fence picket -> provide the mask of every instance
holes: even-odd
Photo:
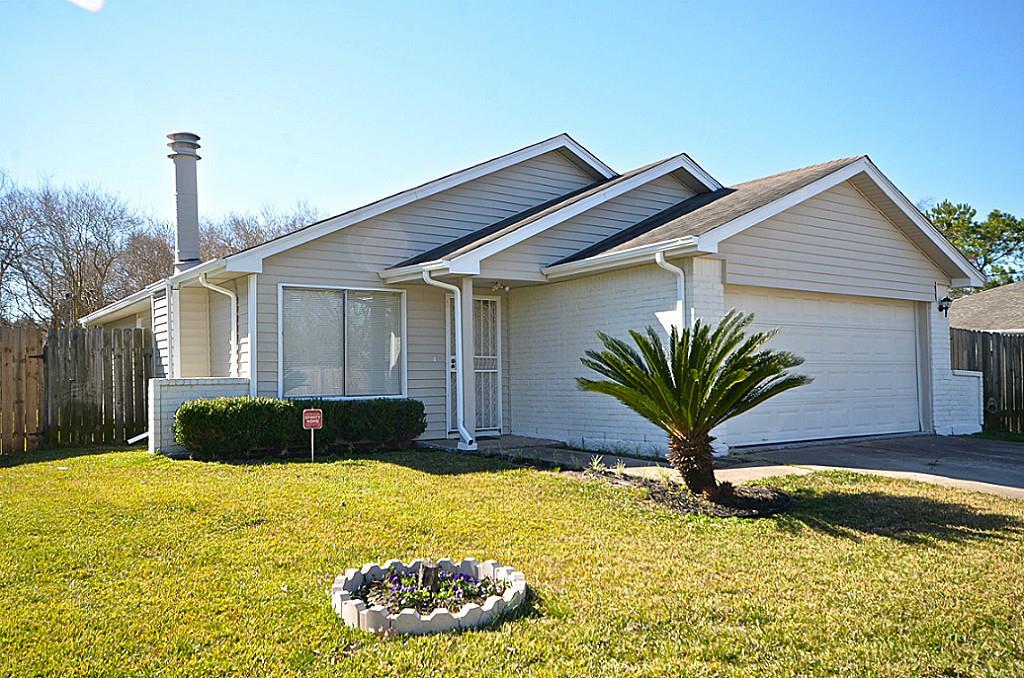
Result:
[[[151,375],[152,335],[148,330],[132,329],[116,330],[65,328],[45,332],[31,328],[0,327],[0,455],[42,446],[64,446],[121,442],[147,429],[148,380]]]
[[[977,371],[983,372],[984,424],[985,430],[1024,433],[1024,336],[957,329],[950,329],[952,368]]]

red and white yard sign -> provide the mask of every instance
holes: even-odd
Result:
[[[323,411],[320,409],[303,409],[303,428],[309,430],[318,430],[323,428]]]
[[[315,461],[315,431],[323,428],[323,411],[320,409],[303,409],[302,416],[303,428],[310,431],[310,443],[311,461]]]

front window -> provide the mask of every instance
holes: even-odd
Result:
[[[283,369],[283,397],[366,397],[402,395],[402,300],[399,292],[369,290],[284,287],[282,297]]]

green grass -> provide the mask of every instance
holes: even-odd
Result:
[[[974,437],[995,440],[1024,443],[1024,433],[1003,432],[995,431],[984,431],[974,434]]]
[[[131,450],[0,459],[0,556],[0,674],[92,674],[573,675],[1024,674],[1024,502],[907,482],[844,474],[793,476],[772,481],[798,496],[789,516],[756,521],[681,516],[647,504],[637,492],[542,471],[510,467],[496,460],[425,451],[373,455],[326,462],[253,465],[178,462]],[[494,558],[522,569],[537,594],[531,612],[486,630],[443,636],[381,639],[347,629],[331,611],[325,591],[338,572],[367,562],[421,556]]]

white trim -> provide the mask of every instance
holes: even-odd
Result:
[[[229,332],[231,349],[229,353],[229,377],[240,377],[238,366],[239,358],[239,348],[237,324],[238,302],[236,292],[209,282],[205,273],[199,275],[198,282],[202,287],[228,297],[230,304],[230,310],[229,314],[230,326]],[[209,321],[208,317],[208,335],[210,334]]]
[[[247,300],[248,353],[248,369],[250,382],[249,387],[249,392],[254,398],[257,394],[257,367],[258,363],[256,350],[257,342],[257,274],[253,273],[248,275]]]
[[[408,398],[408,360],[409,348],[407,326],[407,315],[406,290],[383,287],[377,287],[284,282],[278,282],[277,289],[277,398],[300,400],[304,399],[345,400],[391,399]],[[350,396],[318,396],[314,395],[288,396],[283,395],[283,288],[318,289],[386,292],[400,295],[402,344],[402,362],[401,393],[385,395]],[[344,348],[347,352],[347,341]]]
[[[977,286],[985,285],[986,279],[985,275],[973,266],[962,253],[947,240],[916,207],[869,159],[865,157],[866,173],[893,202],[906,214],[943,253],[956,263],[958,268],[965,274],[965,278],[972,281]]]
[[[461,290],[459,286],[432,279],[428,270],[424,270],[421,275],[425,284],[448,290],[453,293],[456,307],[455,323],[456,343],[456,370],[457,374],[456,391],[458,414],[457,423],[461,439],[457,449],[464,450],[477,450],[477,445],[474,435],[470,434],[465,424],[465,416],[464,397],[465,385],[463,377],[464,373],[463,336],[462,328],[463,320],[463,311],[461,301]],[[446,430],[448,425],[446,421]]]
[[[126,309],[131,306],[144,300],[147,296],[151,296],[154,291],[164,285],[164,281],[159,281],[89,314],[78,319],[79,324],[86,326],[105,316],[113,314]]]
[[[447,260],[448,269],[452,273],[475,275],[479,273],[481,261],[528,239],[564,221],[659,178],[692,164],[692,160],[683,154],[668,159],[630,178],[611,185],[583,199],[576,201],[541,218],[531,222],[505,235],[463,254]]]
[[[983,285],[985,279],[956,248],[952,246],[888,179],[874,165],[868,158],[863,157],[801,188],[718,226],[700,236],[701,244],[717,249],[719,243],[735,235],[864,172],[889,198],[974,285]]]
[[[323,221],[245,251],[227,257],[223,260],[228,270],[261,272],[261,260],[354,224],[379,215],[418,200],[438,193],[555,150],[565,150],[575,155],[597,173],[608,180],[618,175],[565,133],[554,137],[396,194]]]
[[[502,300],[500,296],[494,295],[481,295],[473,294],[473,300],[496,301],[496,357],[497,361],[496,366],[496,393],[498,405],[497,425],[493,428],[480,429],[486,433],[496,432],[500,435],[504,433],[503,368],[502,345]],[[458,430],[451,428],[452,417],[451,388],[451,362],[455,356],[451,354],[452,345],[451,336],[452,326],[451,306],[456,300],[454,294],[448,293],[445,297],[445,367],[446,413],[445,426],[446,436],[458,435]],[[478,344],[474,337],[474,353],[477,351]],[[476,374],[475,361],[476,355],[474,355],[472,368]],[[476,435],[479,439],[480,430],[476,430]]]
[[[167,284],[166,298],[168,307],[168,321],[169,325],[168,338],[169,365],[171,373],[169,378],[181,378],[180,324],[180,296],[178,287]]]
[[[663,251],[666,256],[694,255],[699,254],[714,254],[717,250],[706,246],[697,238],[687,237],[671,241],[638,247],[571,262],[551,266],[541,269],[548,280],[556,280],[608,270],[650,263],[652,254]]]

